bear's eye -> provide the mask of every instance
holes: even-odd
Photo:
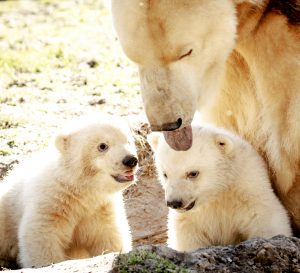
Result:
[[[166,178],[167,180],[168,177],[166,173],[164,171],[163,175],[165,179]]]
[[[100,143],[97,147],[98,151],[102,152],[106,151],[109,147],[106,143]]]
[[[197,178],[199,174],[199,171],[192,171],[187,174],[187,178],[194,179],[192,178]]]
[[[190,50],[179,57],[179,61],[180,60],[192,54],[193,50],[191,48]]]

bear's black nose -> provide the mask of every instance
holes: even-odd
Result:
[[[135,156],[131,155],[127,155],[122,161],[123,165],[128,166],[126,167],[130,167],[132,168],[136,166],[138,162],[138,160]]]
[[[178,118],[177,121],[168,123],[165,123],[160,126],[155,125],[151,124],[151,130],[154,131],[172,131],[180,128],[182,124],[182,119],[180,118]]]
[[[171,201],[167,201],[167,206],[171,208],[176,209],[182,208],[183,204],[181,200],[175,200]]]

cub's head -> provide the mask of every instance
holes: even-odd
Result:
[[[169,131],[183,128],[190,125],[196,109],[210,103],[218,90],[223,73],[226,60],[234,47],[237,27],[236,11],[234,1],[230,0],[166,0],[162,1],[134,0],[112,0],[112,11],[115,27],[124,51],[128,57],[138,65],[140,74],[144,107],[153,131]],[[170,139],[168,144],[179,150],[184,150],[186,145],[179,143],[176,148]],[[184,138],[181,142],[188,142]]]
[[[55,142],[57,148],[64,160],[66,167],[75,173],[80,175],[88,181],[91,178],[96,178],[103,188],[111,189],[111,191],[123,189],[130,185],[134,178],[134,172],[138,162],[134,144],[130,129],[126,126],[122,120],[108,116],[103,117],[82,118],[73,126],[57,136]]]
[[[152,148],[155,153],[155,157],[160,180],[165,190],[165,198],[168,206],[182,212],[193,209],[200,205],[213,199],[222,191],[226,190],[232,181],[232,179],[235,175],[235,170],[234,163],[236,153],[234,137],[224,132],[214,128],[193,126],[193,136],[194,138],[193,145],[188,151],[174,151],[169,147],[160,133],[153,133],[149,135],[148,139]]]

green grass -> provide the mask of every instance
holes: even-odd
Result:
[[[6,129],[15,128],[19,126],[19,123],[10,119],[10,118],[1,117],[0,120],[0,129]]]
[[[0,162],[8,162],[44,147],[45,141],[52,137],[52,129],[63,126],[64,120],[68,120],[76,116],[92,112],[101,112],[119,115],[126,115],[139,113],[142,107],[139,83],[136,67],[127,59],[122,51],[119,43],[115,38],[109,11],[100,0],[54,0],[10,1],[0,1],[0,24],[1,28],[0,39],[0,124]],[[89,103],[94,95],[102,98],[105,103],[93,105]]]
[[[178,266],[172,261],[168,259],[161,257],[155,253],[143,250],[135,250],[127,254],[120,256],[115,265],[117,272],[122,273],[165,273],[169,272],[184,273],[188,273],[189,271],[188,269],[182,266]]]
[[[0,156],[7,156],[11,154],[9,151],[0,149]]]
[[[49,46],[45,47],[39,51],[32,49],[18,50],[20,51],[12,50],[0,50],[0,73],[6,73],[12,76],[15,72],[28,73],[39,73],[45,70],[51,69],[53,67],[68,67],[72,66],[76,64],[76,59],[74,55],[58,45],[53,46]]]

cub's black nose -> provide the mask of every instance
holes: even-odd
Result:
[[[128,166],[126,167],[130,167],[132,168],[136,166],[138,162],[138,160],[135,156],[131,155],[127,155],[122,161],[123,165]]]
[[[181,200],[175,200],[171,201],[167,201],[167,206],[171,208],[176,209],[182,208],[183,204]]]

